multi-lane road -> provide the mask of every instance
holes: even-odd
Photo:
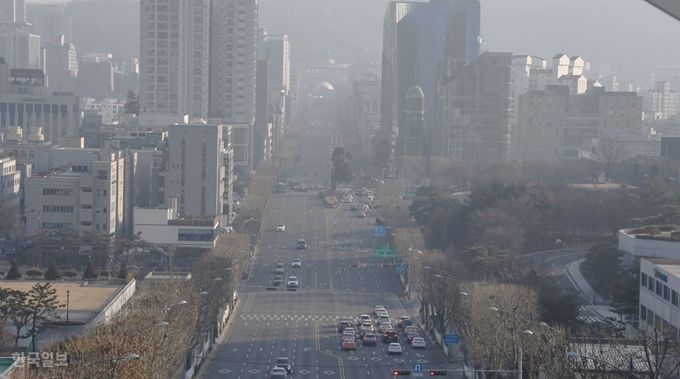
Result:
[[[375,213],[366,218],[358,218],[357,213],[349,210],[349,204],[343,204],[337,209],[325,209],[317,192],[273,194],[266,213],[257,258],[251,280],[239,290],[242,304],[231,325],[225,340],[208,371],[207,378],[252,379],[268,378],[277,357],[285,356],[293,361],[293,379],[355,379],[362,378],[391,379],[393,370],[409,370],[418,362],[428,369],[443,369],[428,339],[426,349],[413,350],[400,332],[404,353],[400,356],[387,355],[387,343],[364,347],[359,343],[356,351],[342,351],[336,325],[341,316],[351,316],[356,319],[361,314],[371,314],[375,304],[384,305],[394,319],[403,315],[415,316],[414,311],[399,297],[403,292],[391,266],[381,267],[382,259],[373,256]],[[286,269],[284,283],[275,291],[266,289],[272,286],[275,263],[283,263]],[[299,277],[298,291],[286,291],[285,280],[290,276]],[[313,144],[315,134],[303,135],[302,147]],[[305,239],[309,247],[305,250],[296,250],[297,239]],[[292,260],[298,258],[303,262],[300,268],[291,267]],[[285,232],[277,232],[275,226],[280,223],[286,224]],[[316,147],[330,152],[330,139],[326,138],[325,147]]]

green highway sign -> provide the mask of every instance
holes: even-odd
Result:
[[[395,255],[395,251],[394,247],[380,246],[375,246],[374,248],[374,252],[376,257],[392,257]]]

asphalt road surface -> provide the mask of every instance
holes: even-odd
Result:
[[[338,134],[329,126],[320,126],[312,127],[311,126],[303,130],[300,138],[299,153],[302,161],[295,163],[293,170],[289,178],[298,181],[303,185],[322,185],[327,182],[330,182],[331,168],[331,155],[334,148],[340,145],[341,141]]]
[[[236,379],[267,378],[277,357],[285,356],[293,360],[293,378],[326,379],[393,378],[392,371],[396,369],[410,370],[415,363],[422,363],[426,370],[442,368],[430,346],[423,350],[415,350],[402,340],[403,356],[388,356],[386,344],[363,347],[360,342],[356,351],[341,351],[336,323],[341,316],[352,316],[356,318],[361,314],[372,314],[374,304],[384,305],[393,319],[407,313],[398,297],[402,292],[392,266],[381,267],[382,258],[375,258],[372,252],[374,216],[361,219],[343,203],[339,209],[325,209],[317,193],[289,193],[272,195],[267,213],[252,280],[240,290],[243,305],[230,330],[225,344],[218,353],[207,377]],[[299,279],[299,288],[296,292],[285,291],[285,283],[275,291],[266,290],[272,283],[274,264],[281,262],[286,268],[284,279],[296,275]],[[299,238],[304,238],[309,246],[306,250],[297,250],[296,245]],[[291,268],[291,261],[296,258],[302,259],[302,268]],[[278,223],[286,224],[285,232],[275,232]],[[349,267],[358,264],[362,267]]]

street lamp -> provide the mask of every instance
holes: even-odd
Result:
[[[448,277],[452,276],[451,275],[450,273],[444,270],[443,270],[429,266],[424,266],[423,268],[430,270],[432,270],[440,272],[444,274]]]
[[[187,301],[182,300],[174,304],[164,306],[164,310],[167,312],[168,312],[173,308],[177,306],[182,306],[187,304]]]
[[[450,277],[446,277],[439,274],[435,274],[434,277],[444,280],[449,280],[455,282],[457,282],[457,280],[453,278]]]

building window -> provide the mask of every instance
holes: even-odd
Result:
[[[654,291],[654,284],[655,282],[652,276],[648,277],[648,288],[650,291]]]
[[[52,205],[43,205],[42,210],[44,212],[68,213],[73,213],[74,207],[72,206]]]
[[[42,228],[45,229],[72,229],[72,224],[70,223],[42,223]]]
[[[210,229],[178,229],[178,241],[214,241],[214,230]]]
[[[84,192],[90,193],[92,192],[92,188],[90,187],[84,187],[81,189],[83,193]]]
[[[640,317],[641,319],[646,321],[647,319],[647,309],[644,305],[640,305]]]
[[[647,283],[648,277],[645,273],[641,273],[641,280],[640,284],[642,287],[646,287]]]
[[[92,222],[88,221],[83,221],[82,223],[81,221],[81,226],[91,226],[92,224]]]
[[[667,301],[670,301],[670,290],[668,286],[664,285],[663,286],[663,299]]]
[[[673,305],[678,306],[678,294],[675,290],[671,290],[671,302]]]
[[[72,196],[73,194],[73,189],[69,189],[49,188],[44,188],[43,191],[43,195],[48,196]]]
[[[661,297],[662,295],[662,289],[663,285],[660,281],[656,281],[656,289],[655,291],[656,295]]]
[[[82,204],[81,207],[83,209],[92,209],[92,205],[90,204]]]
[[[97,173],[97,179],[108,179],[108,171],[106,170],[98,170]]]

